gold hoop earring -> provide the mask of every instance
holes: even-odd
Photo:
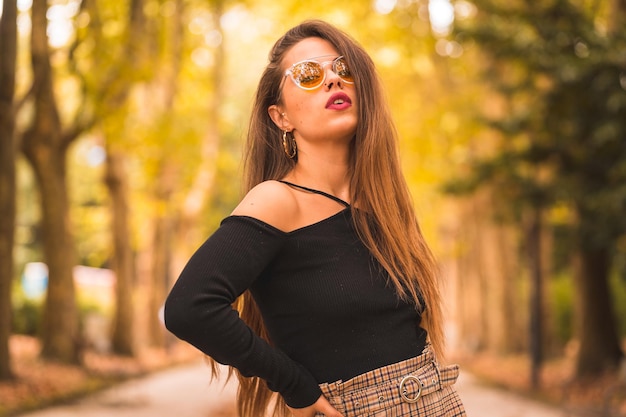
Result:
[[[290,140],[287,136],[288,131],[284,130],[283,133],[282,137],[283,147],[286,154],[290,159],[293,159],[297,154],[297,145],[295,140],[296,139],[292,137]]]

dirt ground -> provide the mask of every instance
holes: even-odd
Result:
[[[529,358],[523,355],[502,357],[483,354],[455,358],[463,367],[482,382],[489,385],[507,390],[563,409],[565,416],[597,417],[621,417],[626,416],[626,367],[617,374],[608,374],[601,377],[575,383],[571,381],[574,369],[574,354],[570,353],[567,357],[547,361],[543,364],[540,376],[539,387],[535,389],[531,388],[530,365]]]

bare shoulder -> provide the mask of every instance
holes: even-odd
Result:
[[[284,231],[288,231],[292,230],[299,213],[298,202],[291,187],[277,181],[270,180],[260,183],[249,191],[232,213],[232,215],[253,217]]]

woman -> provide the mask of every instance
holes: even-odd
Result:
[[[419,229],[397,156],[396,133],[371,59],[357,43],[335,27],[320,21],[308,21],[288,31],[272,48],[269,63],[260,80],[248,133],[246,165],[247,195],[213,235],[192,256],[165,302],[165,318],[168,329],[218,362],[232,366],[240,375],[239,411],[242,416],[263,416],[275,397],[274,414],[307,417],[322,415],[329,417],[370,415],[407,416],[465,416],[458,394],[451,386],[458,376],[458,367],[441,368],[434,359],[443,351],[442,317],[435,262]]]

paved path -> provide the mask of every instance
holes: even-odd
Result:
[[[217,380],[211,381],[209,368],[204,361],[159,372],[143,378],[125,382],[103,391],[71,403],[21,415],[25,417],[152,417],[232,417],[236,415],[233,400],[236,393],[236,383],[226,384]]]
[[[21,415],[21,417],[160,417],[235,417],[233,401],[236,390],[236,383],[232,382],[224,385],[223,381],[210,381],[209,371],[204,362],[175,368],[160,372],[141,379],[126,382],[96,394],[69,404]],[[563,417],[563,413],[557,409],[526,399],[515,394],[481,385],[475,378],[462,372],[456,387],[464,403],[469,417]]]
[[[554,407],[549,406],[539,402],[531,400],[506,390],[489,387],[480,383],[476,378],[469,374],[461,372],[457,385],[457,389],[464,403],[468,417],[565,417],[564,412]]]

